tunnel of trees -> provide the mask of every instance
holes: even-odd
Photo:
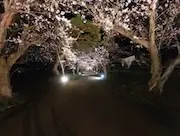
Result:
[[[180,39],[180,0],[174,2],[157,0],[132,2],[130,1],[123,2],[119,1],[106,1],[101,2],[97,1],[80,1],[73,2],[73,0],[66,1],[58,0],[50,1],[52,0],[43,1],[39,0],[35,1],[23,0],[0,0],[0,55],[0,94],[1,98],[10,98],[12,95],[12,89],[18,78],[25,74],[29,76],[33,74],[41,76],[45,73],[48,75],[61,73],[62,69],[61,64],[63,62],[64,68],[70,71],[75,71],[79,68],[84,70],[105,69],[111,70],[111,66],[115,64],[119,65],[118,70],[126,69],[121,64],[122,60],[129,60],[131,65],[137,69],[147,69],[151,76],[149,80],[149,90],[163,93],[165,83],[175,68],[178,68],[180,61],[179,53]],[[135,60],[124,59],[135,55]],[[116,10],[118,6],[120,10]]]

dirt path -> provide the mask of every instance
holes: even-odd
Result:
[[[81,80],[72,82],[67,86],[63,87],[59,85],[58,80],[53,79],[49,85],[49,88],[45,88],[50,90],[44,97],[32,106],[17,114],[13,116],[7,120],[1,121],[0,126],[0,136],[70,136],[127,136],[179,136],[180,134],[175,128],[163,125],[163,123],[156,120],[139,107],[138,105],[134,104],[127,100],[122,99],[115,94],[111,89],[112,88],[107,86],[103,83],[90,83],[86,81]]]

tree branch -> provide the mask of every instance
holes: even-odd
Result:
[[[160,91],[161,94],[163,92],[163,88],[166,82],[173,71],[176,66],[180,64],[180,55],[178,55],[169,65],[165,70],[163,74],[159,83],[158,88]]]
[[[14,17],[15,13],[14,11],[11,11],[11,7],[13,4],[14,0],[4,0],[3,2],[4,8],[4,12],[2,16],[2,19],[0,19],[0,52],[1,54],[1,50],[4,46],[4,42],[6,37],[7,29],[11,24]]]
[[[142,38],[137,37],[130,31],[123,28],[117,27],[119,28],[114,28],[114,31],[117,32],[122,35],[130,39],[136,43],[139,44],[148,49],[149,48],[148,43],[148,41]]]
[[[30,35],[32,36],[28,37],[29,34],[29,30],[33,30],[34,28],[34,26],[30,26],[30,27],[24,29],[24,32],[22,34],[22,38],[21,36],[22,42],[21,46],[20,44],[18,50],[14,53],[10,55],[7,59],[7,63],[10,68],[12,67],[12,65],[16,62],[19,57],[23,55],[26,50],[32,45],[35,45],[40,44],[45,41],[46,41],[47,37],[42,37],[42,36],[35,33],[36,34],[32,34]]]
[[[4,12],[2,19],[0,23],[0,48],[1,50],[4,46],[4,40],[5,42],[7,28],[11,25],[14,15],[15,15],[14,12],[6,12],[5,14]]]

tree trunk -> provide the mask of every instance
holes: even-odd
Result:
[[[58,51],[57,53],[57,58],[55,59],[57,59],[53,68],[53,73],[56,75],[60,75],[60,73],[58,69],[59,63],[61,67],[61,72],[63,76],[65,73],[64,66],[62,60],[63,56],[64,58],[63,54],[60,58],[59,53]]]
[[[0,97],[1,99],[6,97],[6,98],[11,96],[11,90],[9,76],[9,68],[6,63],[4,59],[0,59]]]
[[[102,65],[103,70],[105,78],[107,78],[107,70],[106,65]]]
[[[156,4],[157,0],[153,0],[151,4],[150,10],[149,25],[149,51],[151,58],[151,79],[149,83],[150,91],[154,89],[158,84],[159,79],[160,81],[161,73],[161,65],[159,56],[158,51],[158,49],[156,45],[155,29],[156,27]]]
[[[78,66],[77,68],[77,71],[76,71],[78,75],[80,72],[80,70]]]
[[[159,80],[158,88],[160,91],[161,94],[163,92],[163,88],[166,82],[173,71],[175,67],[179,64],[180,64],[180,55],[178,55],[170,64],[166,69],[163,74],[160,81]]]
[[[65,75],[65,72],[63,62],[60,60],[59,59],[61,68],[62,74],[63,75]]]
[[[76,75],[75,69],[72,70],[74,76],[75,75]]]
[[[54,75],[60,75],[60,73],[58,69],[59,64],[58,61],[54,64],[53,70],[52,71]]]

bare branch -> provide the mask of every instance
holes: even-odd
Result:
[[[180,64],[180,55],[178,55],[169,65],[166,69],[162,76],[159,84],[158,89],[160,89],[160,93],[164,92],[163,91],[163,88],[166,82],[173,71],[176,66]]]
[[[136,37],[131,31],[127,30],[126,30],[123,28],[117,27],[119,28],[116,28],[113,30],[124,36],[130,39],[136,43],[139,44],[148,49],[149,48],[148,45],[148,41],[142,38]]]

